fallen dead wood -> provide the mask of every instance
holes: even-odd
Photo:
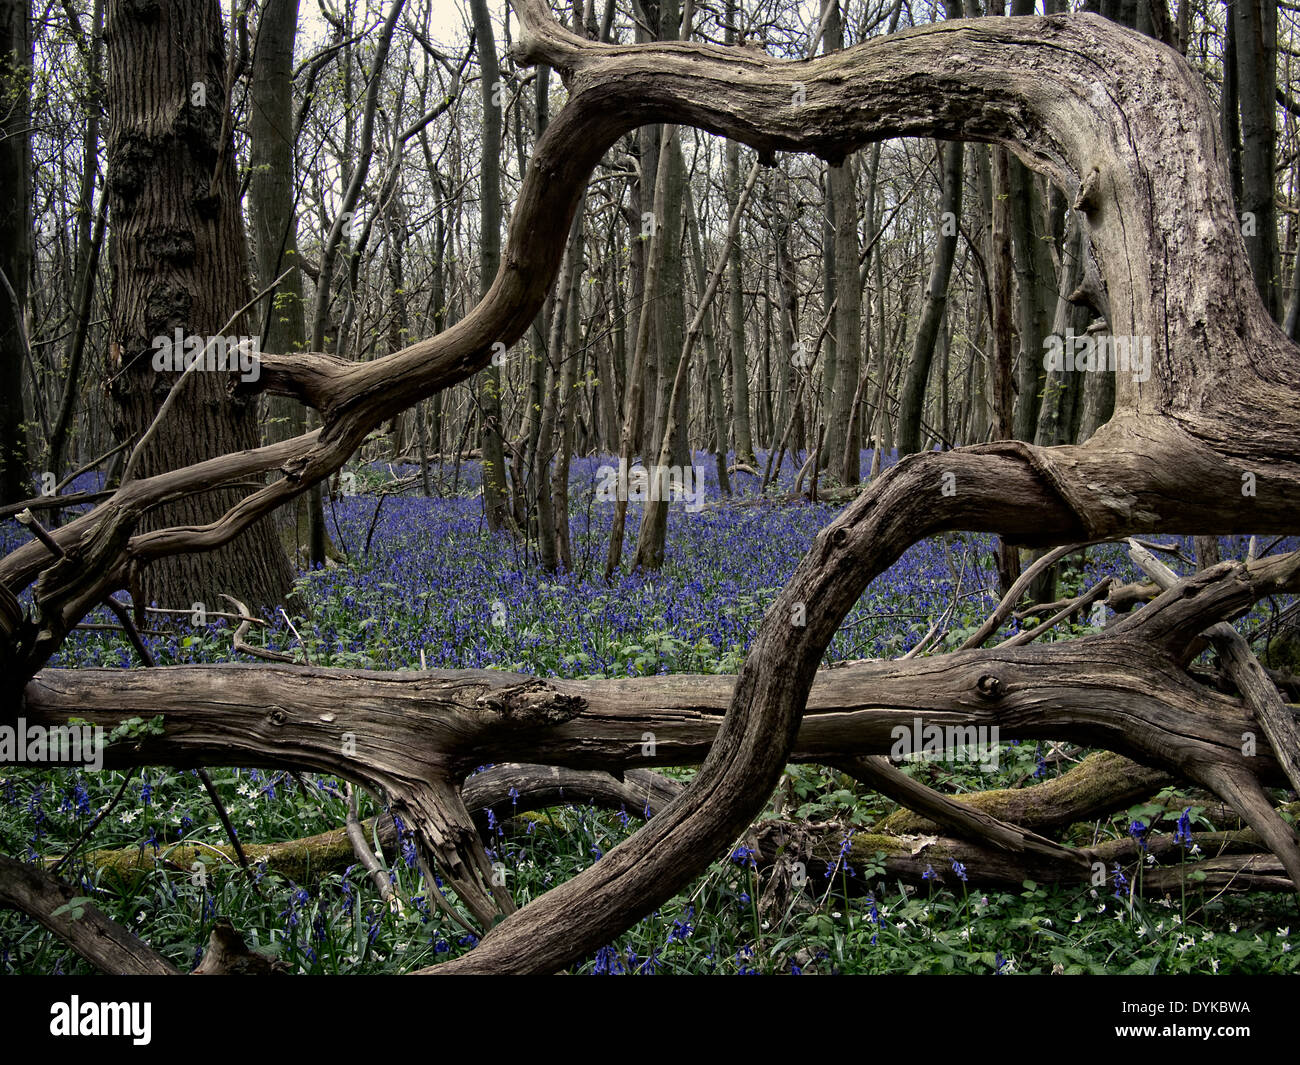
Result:
[[[1165,771],[1149,768],[1112,752],[1095,752],[1064,774],[1029,787],[992,789],[957,796],[959,801],[1002,820],[1042,832],[1059,830],[1075,822],[1096,819],[1108,813],[1148,799],[1164,786],[1174,782],[1175,778]],[[901,808],[878,823],[878,830],[901,835],[936,833],[939,826],[907,808]]]
[[[175,975],[178,970],[127,929],[108,918],[75,888],[38,867],[0,856],[0,905],[18,910],[32,916],[90,963],[106,973],[130,975]]]
[[[1131,890],[1155,899],[1182,891],[1289,892],[1295,890],[1280,860],[1264,851],[1259,837],[1247,830],[1236,833],[1194,833],[1187,845],[1211,856],[1177,865],[1179,844],[1162,846],[1156,853],[1171,864],[1148,867],[1134,840],[1114,840],[1054,858],[1038,853],[1012,853],[964,840],[934,835],[900,836],[861,831],[850,834],[843,825],[766,822],[755,828],[760,867],[802,862],[810,883],[826,885],[828,869],[839,876],[844,860],[857,871],[873,863],[884,864],[880,880],[923,886],[931,883],[961,893],[963,889],[1022,891],[1025,880],[1078,886],[1081,896],[1093,892],[1104,900],[1119,888],[1126,897]],[[874,889],[878,882],[856,875],[835,883],[858,895]],[[1124,881],[1114,876],[1118,865]],[[1135,866],[1144,864],[1140,878]],[[848,852],[841,853],[847,839]]]
[[[489,838],[489,809],[498,820],[571,803],[594,806],[615,811],[624,809],[638,817],[653,815],[679,794],[683,786],[650,770],[630,770],[620,779],[604,771],[563,769],[559,767],[508,763],[491,767],[466,779],[462,793],[480,837]],[[357,859],[346,827],[283,842],[241,844],[251,863],[296,883],[307,883],[324,874],[343,870]],[[107,874],[128,888],[158,864],[187,873],[198,860],[210,861],[214,854],[234,867],[237,861],[232,846],[183,842],[155,849],[137,847],[103,849],[86,853],[82,860]],[[398,832],[392,817],[387,814],[357,822],[367,841],[378,835],[379,845],[387,851],[398,846]]]

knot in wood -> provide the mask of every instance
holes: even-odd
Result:
[[[542,681],[534,680],[487,693],[477,698],[476,705],[499,714],[503,720],[520,726],[561,724],[576,716],[585,708],[585,701],[580,697],[558,692]]]
[[[986,699],[1000,699],[1005,693],[1005,687],[1002,681],[994,674],[984,674],[979,677],[976,687],[979,694]]]
[[[1094,166],[1084,177],[1080,185],[1079,191],[1073,203],[1074,209],[1090,214],[1096,211],[1100,203],[1100,181],[1101,175],[1098,167]]]
[[[273,726],[280,727],[284,726],[288,720],[288,716],[282,708],[277,707],[272,709],[268,715],[268,720]]]

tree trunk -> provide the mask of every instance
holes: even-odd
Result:
[[[1014,430],[1014,403],[1013,394],[1014,356],[1012,326],[1012,278],[1014,267],[1011,233],[1011,159],[1006,148],[997,147],[992,150],[992,182],[991,249],[989,260],[992,313],[990,336],[993,353],[990,363],[991,379],[989,392],[993,399],[993,419],[991,436],[994,441],[1012,439]],[[1004,595],[1020,575],[1019,551],[1000,536],[997,541],[997,567],[1000,593]],[[953,490],[960,493],[961,487],[954,484]]]
[[[1251,266],[1263,302],[1273,317],[1278,315],[1279,271],[1275,198],[1276,31],[1277,23],[1276,0],[1236,0],[1229,10],[1234,23],[1242,141],[1242,229]]]
[[[155,371],[156,339],[172,340],[179,329],[186,338],[252,334],[247,316],[226,330],[231,315],[248,301],[248,261],[237,187],[233,144],[228,131],[222,144],[225,68],[220,11],[216,0],[181,0],[151,9],[116,0],[109,5],[106,33],[110,122],[107,142],[113,288],[110,359],[118,438],[139,441],[180,374],[171,370]],[[223,592],[254,606],[275,603],[288,592],[293,575],[270,518],[260,519],[239,540],[207,554],[167,557],[143,569],[133,595],[139,607],[154,601],[173,608],[200,602],[215,610]],[[257,401],[229,395],[230,373],[199,370],[189,373],[178,401],[138,458],[135,473],[144,478],[258,445]],[[242,494],[235,490],[219,489],[160,507],[141,518],[141,529],[204,525],[219,518]]]
[[[845,485],[857,484],[860,476],[860,444],[852,416],[852,409],[861,370],[861,288],[858,269],[859,251],[858,229],[859,211],[854,161],[852,155],[839,166],[831,167],[829,173],[831,195],[835,203],[835,289],[836,369],[833,392],[833,408],[827,412],[828,466]]]
[[[261,11],[250,91],[253,104],[249,112],[250,171],[248,204],[258,288],[273,288],[255,310],[261,317],[261,348],[278,353],[302,352],[307,346],[305,310],[297,237],[293,127],[293,52],[300,0],[267,0]],[[289,397],[270,397],[265,437],[269,441],[287,440],[302,434],[306,428],[306,411],[302,403]],[[299,542],[314,525],[309,510],[321,506],[320,492],[303,494],[277,516],[283,527],[282,540],[294,545],[295,558],[305,545]],[[324,531],[323,509],[314,522]]]
[[[23,374],[29,350],[25,326],[32,235],[31,194],[31,124],[29,100],[32,62],[29,0],[0,0],[0,89],[3,93],[3,105],[0,109],[0,503],[18,502],[34,494],[29,469],[23,397]]]
[[[706,408],[710,413],[716,466],[720,490],[728,496],[732,492],[727,468],[728,434],[723,391],[716,347],[714,327],[715,316],[711,306],[702,322],[702,337],[705,354],[705,384],[707,397]],[[702,302],[708,283],[708,276],[700,237],[699,224],[693,197],[688,183],[685,192],[688,224],[690,228],[691,252],[697,291]]]
[[[499,268],[502,210],[500,184],[502,137],[502,110],[505,105],[492,23],[486,0],[470,0],[480,67],[483,122],[480,161],[480,217],[479,292],[483,296],[490,288]],[[480,375],[479,403],[483,472],[483,494],[489,528],[498,529],[508,525],[508,506],[501,401],[501,374],[498,362],[491,362]]]
[[[745,345],[745,334],[741,250],[738,240],[731,250],[729,261],[728,304],[728,320],[730,341],[735,457],[737,462],[752,465],[756,462],[750,416],[748,352]],[[729,211],[734,213],[740,194],[741,181],[739,160],[740,145],[733,141],[727,141],[725,180]],[[725,43],[730,46],[736,43],[735,29],[740,11],[740,0],[726,0]]]
[[[101,66],[104,0],[94,0],[92,23],[87,45],[89,51],[86,124],[82,140],[82,171],[78,202],[77,248],[76,264],[77,286],[74,301],[75,322],[63,374],[63,387],[58,411],[50,431],[47,467],[58,479],[62,478],[73,421],[81,391],[82,366],[90,328],[91,311],[106,224],[105,201],[96,210],[94,198],[100,148],[100,130],[103,93]]]
[[[947,304],[948,290],[958,239],[964,178],[963,169],[964,145],[958,143],[940,144],[942,184],[937,241],[920,319],[913,340],[912,352],[900,398],[898,440],[899,455],[911,454],[921,449],[921,424],[925,395],[936,341]]]

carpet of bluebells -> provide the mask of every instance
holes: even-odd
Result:
[[[843,506],[789,500],[790,467],[765,498],[747,473],[733,473],[733,498],[720,492],[712,457],[700,453],[705,505],[698,511],[672,506],[664,570],[605,583],[601,575],[614,506],[596,499],[602,459],[576,459],[571,469],[572,572],[546,574],[519,541],[486,530],[476,464],[433,467],[434,497],[377,491],[411,467],[367,466],[347,480],[357,491],[326,502],[330,533],[347,562],[300,574],[295,611],[253,606],[270,623],[248,639],[319,665],[388,670],[498,668],[546,676],[620,676],[683,672],[736,673],[766,611],[818,532]],[[1120,870],[1100,889],[1025,884],[1021,893],[969,893],[960,864],[941,870],[919,891],[883,881],[878,863],[852,858],[851,837],[893,808],[843,774],[806,766],[788,770],[796,817],[843,825],[842,858],[817,890],[798,893],[782,913],[760,905],[763,879],[744,840],[686,892],[577,968],[588,973],[1127,972],[1298,971],[1290,930],[1300,927],[1294,898],[1264,895],[1142,900]],[[409,837],[386,859],[401,908],[385,905],[361,868],[316,870],[300,884],[257,865],[253,885],[219,853],[200,871],[179,870],[166,856],[179,843],[223,844],[226,837],[193,772],[153,767],[136,774],[84,849],[137,848],[153,865],[126,882],[78,859],[63,869],[95,903],[186,969],[196,963],[215,918],[228,915],[253,945],[305,973],[403,972],[466,951],[475,940],[430,905]],[[827,661],[901,655],[949,613],[938,651],[958,645],[996,604],[992,540],[952,534],[915,545],[867,590],[827,650]],[[516,899],[526,901],[581,870],[637,828],[644,814],[568,807],[492,822],[489,856],[505,864]],[[0,777],[0,851],[38,862],[63,853],[122,785],[123,775],[5,769]],[[242,840],[261,843],[295,839],[341,826],[347,810],[341,782],[326,778],[234,769],[211,771]],[[152,615],[145,638],[161,664],[234,661],[230,624],[185,604],[161,604],[184,612]],[[1065,771],[1081,751],[1049,745],[1007,744],[993,778],[955,763],[926,779],[956,791],[1026,783]],[[0,917],[0,972],[86,972],[85,964],[32,922],[4,912]],[[1071,843],[1164,832],[1183,838],[1204,809],[1204,800],[1138,806]],[[51,666],[136,668],[135,654],[119,633],[99,629],[74,632]],[[1120,546],[1097,547],[1062,567],[1060,595],[1077,594],[1108,574],[1127,581],[1139,577]],[[1236,624],[1249,633],[1284,604],[1267,602]],[[12,521],[0,528],[0,550],[22,543],[25,532]],[[1092,615],[1060,629],[1060,638],[1096,630]],[[1223,539],[1223,558],[1244,558],[1247,540]],[[633,552],[640,507],[630,505],[626,560]],[[99,487],[90,475],[69,490]],[[1295,546],[1262,538],[1259,549]],[[379,810],[366,796],[362,816]]]

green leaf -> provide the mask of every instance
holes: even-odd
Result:
[[[94,903],[93,898],[77,896],[73,898],[52,912],[50,916],[59,916],[66,913],[70,914],[71,920],[81,920],[84,916],[86,906]]]

